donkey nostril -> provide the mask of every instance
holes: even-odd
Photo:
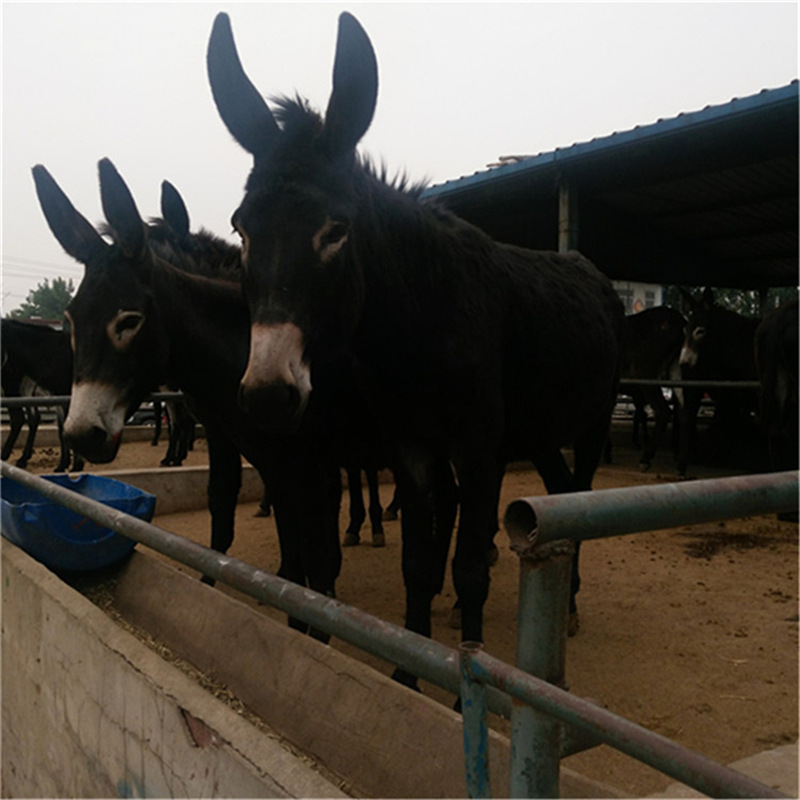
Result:
[[[298,387],[290,383],[281,381],[253,388],[247,388],[244,384],[240,384],[238,394],[239,405],[245,413],[257,417],[256,421],[259,426],[271,428],[281,428],[293,422],[301,406],[301,395]]]

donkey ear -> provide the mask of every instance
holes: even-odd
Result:
[[[228,15],[220,12],[215,19],[210,37],[207,55],[207,71],[214,100],[221,117],[229,131],[243,148],[255,156],[264,155],[273,145],[280,133],[278,126],[268,106],[243,70],[236,48]]]
[[[161,203],[162,217],[176,235],[181,239],[189,235],[190,225],[188,211],[179,192],[170,182],[165,180],[161,187]]]
[[[145,248],[145,227],[129,189],[110,160],[106,158],[101,160],[98,165],[99,170],[102,207],[107,220],[115,235],[116,242],[126,256],[136,259],[143,255]]]
[[[714,305],[715,299],[714,290],[710,287],[705,287],[702,296],[702,303],[707,309],[711,309]]]
[[[343,154],[353,149],[369,127],[376,107],[378,87],[378,73],[375,53],[367,35],[359,23],[351,14],[345,12],[340,15],[333,73],[333,88],[325,116],[325,129],[326,144],[331,155]]]
[[[77,211],[44,166],[36,164],[32,171],[38,198],[48,224],[55,237],[67,253],[78,261],[88,266],[95,259],[110,247],[91,224]]]

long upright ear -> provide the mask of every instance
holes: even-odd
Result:
[[[229,131],[242,147],[256,157],[267,153],[280,134],[280,130],[268,106],[243,70],[236,48],[228,15],[220,12],[214,20],[207,53],[207,71],[214,100],[221,117]]]
[[[710,287],[705,287],[702,296],[702,302],[706,309],[710,309],[714,306],[715,300],[714,290]]]
[[[170,182],[165,180],[161,186],[161,205],[162,217],[179,239],[184,239],[190,233],[190,222],[187,208],[179,192]]]
[[[378,84],[378,74],[376,57],[368,36],[356,19],[345,11],[339,16],[338,34],[333,73],[333,87],[326,113],[324,129],[328,150],[331,155],[339,155],[354,149],[371,124],[377,102]]]
[[[100,180],[101,199],[104,213],[108,222],[115,234],[116,242],[126,256],[137,259],[145,252],[145,225],[139,213],[129,189],[110,160],[106,158],[100,161],[98,165]]]
[[[83,264],[88,265],[97,257],[110,247],[95,229],[74,207],[44,166],[36,165],[32,169],[37,195],[48,225],[57,240],[68,254]]]

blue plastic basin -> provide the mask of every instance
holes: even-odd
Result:
[[[127,555],[136,546],[134,541],[94,522],[86,517],[50,500],[34,490],[7,478],[0,478],[2,535],[53,570],[82,571],[107,567]],[[61,474],[40,476],[49,481],[148,522],[152,520],[155,508],[155,496],[120,481],[90,474],[83,474],[76,477]]]

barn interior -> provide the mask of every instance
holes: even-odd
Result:
[[[658,284],[757,290],[798,285],[798,82],[791,84],[599,138],[531,156],[504,156],[485,170],[428,188],[424,196],[439,201],[498,240],[535,249],[580,250],[614,281],[635,281]]]

